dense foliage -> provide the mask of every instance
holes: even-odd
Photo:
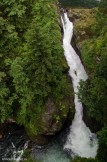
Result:
[[[62,5],[67,6],[80,7],[93,7],[98,6],[98,1],[94,0],[59,0],[59,1]]]
[[[76,157],[70,162],[103,162],[99,160],[98,159],[88,158],[87,158]]]
[[[102,130],[98,132],[99,142],[99,146],[98,155],[97,155],[100,160],[102,160],[102,162],[105,162],[107,159],[106,155],[107,157],[107,127],[103,127],[105,128],[102,128]]]
[[[31,10],[32,3],[29,4],[29,0],[24,1],[26,0],[13,1],[5,0],[7,1],[1,0],[0,3],[0,47],[0,121],[2,122],[9,117],[13,115],[12,114],[13,110],[12,111],[13,102],[17,99],[17,95],[15,93],[14,86],[13,88],[12,78],[11,78],[9,73],[10,69],[10,65],[11,63],[15,58],[15,57],[19,55],[21,51],[21,45],[23,42],[24,38],[24,34],[25,32],[30,19],[30,14],[28,14]]]
[[[107,15],[107,8],[105,8],[105,3],[107,6],[107,2],[106,0],[102,0],[101,2],[101,6],[96,11],[96,22],[94,28],[94,35],[88,40],[84,41],[83,45],[82,46],[82,51],[83,55],[82,56],[89,75],[89,80],[86,82],[85,83],[81,82],[80,94],[79,94],[82,101],[86,106],[87,110],[87,114],[91,117],[92,117],[101,122],[103,128],[102,129],[98,134],[99,139],[99,143],[98,158],[104,161],[106,161],[107,147],[107,23],[106,19]]]
[[[82,93],[82,99],[85,104],[87,107],[90,115],[101,121],[103,125],[107,126],[107,119],[106,114],[107,114],[106,110],[107,100],[106,95],[107,97],[107,31],[106,16],[107,14],[102,12],[101,8],[99,8],[98,12],[97,10],[96,20],[98,20],[96,23],[96,28],[95,30],[96,38],[94,34],[94,38],[86,42],[84,42],[82,50],[83,52],[83,59],[86,66],[87,70],[89,74],[89,81],[87,81],[86,85],[85,85],[81,83],[83,85],[83,89],[80,90],[84,91]],[[102,18],[103,16],[103,26],[102,23],[102,21],[100,21]],[[101,11],[101,17],[98,17],[100,14]],[[101,24],[102,26],[102,28],[101,29]],[[99,27],[100,25],[100,28]],[[99,31],[100,30],[100,33]],[[86,87],[88,88],[85,88]]]
[[[44,0],[33,1],[27,0],[21,0],[17,2],[17,0],[12,1],[6,0],[7,1],[2,0],[0,3],[1,12],[0,13],[1,24],[0,31],[1,40],[0,44],[1,48],[0,53],[1,60],[0,67],[1,72],[0,73],[0,109],[1,113],[0,120],[2,123],[6,119],[10,117],[15,118],[16,121],[22,125],[24,125],[30,131],[35,134],[40,131],[40,126],[41,116],[44,110],[45,104],[48,97],[51,97],[59,108],[60,108],[62,100],[69,95],[69,86],[66,74],[66,70],[68,69],[66,62],[63,55],[63,50],[61,44],[61,35],[60,28],[58,24],[58,16],[56,4],[56,1]]]

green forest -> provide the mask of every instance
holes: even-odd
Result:
[[[41,121],[41,116],[44,112],[46,100],[50,97],[54,100],[56,105],[58,105],[59,109],[62,109],[62,104],[64,108],[63,100],[68,96],[70,87],[69,82],[67,78],[66,71],[68,68],[67,64],[63,55],[63,50],[61,44],[61,34],[60,29],[57,18],[59,17],[57,11],[56,2],[53,3],[48,0],[44,2],[44,0],[32,1],[26,0],[14,1],[1,1],[0,4],[1,11],[0,14],[1,23],[0,28],[0,37],[2,38],[0,44],[1,48],[0,53],[0,91],[0,120],[2,124],[7,118],[12,118],[16,120],[20,124],[25,126],[29,130],[29,134],[39,134],[42,130],[40,123]]]
[[[94,7],[98,6],[99,2],[95,0],[59,0],[59,1],[63,6],[67,6],[78,7],[85,7],[89,8],[90,7]]]
[[[73,117],[74,112],[73,97],[72,83],[67,75],[69,68],[63,54],[64,52],[62,46],[62,35],[60,25],[60,17],[57,4],[57,0],[17,0],[0,0],[0,72],[0,126],[8,119],[13,119],[20,125],[24,126],[28,135],[34,138],[35,136],[43,134],[46,131],[41,124],[41,120],[46,108],[47,103],[50,99],[57,109],[53,117],[53,121],[57,124],[63,123],[67,117],[68,112],[70,108]],[[81,7],[81,2],[83,7],[96,7],[94,11],[95,17],[95,22],[90,31],[90,36],[87,40],[82,40],[81,47],[81,57],[84,65],[89,76],[88,80],[86,82],[80,81],[79,98],[86,107],[86,112],[89,117],[92,118],[101,123],[101,128],[97,133],[99,141],[99,147],[96,159],[89,159],[77,157],[71,162],[107,162],[107,0],[102,0],[99,4],[94,1],[84,0],[69,2],[71,1],[59,0],[64,6]]]
[[[107,2],[106,0],[102,0],[98,9],[95,11],[96,17],[95,25],[93,26],[91,30],[92,34],[88,40],[83,41],[82,48],[81,53],[82,51],[82,57],[83,61],[88,73],[89,77],[89,79],[85,83],[81,81],[80,85],[81,85],[80,91],[79,93],[81,101],[86,105],[88,117],[89,116],[94,118],[101,123],[102,127],[102,129],[98,132],[97,132],[99,139],[99,148],[97,157],[96,161],[100,161],[101,160],[103,162],[107,161],[107,156],[106,158],[107,150],[107,20],[106,22],[107,14]],[[90,161],[92,161],[93,160],[88,160]],[[87,160],[83,160],[86,161],[88,161]]]

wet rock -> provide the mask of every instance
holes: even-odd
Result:
[[[46,100],[46,105],[44,114],[41,121],[42,123],[42,129],[45,135],[53,135],[60,130],[64,121],[63,120],[58,108],[53,101],[53,100],[52,98],[48,98],[47,102]]]
[[[17,123],[12,119],[7,119],[5,122],[0,124],[0,139],[2,139],[5,135],[8,131],[9,133],[9,130],[11,130],[14,124],[15,123]]]
[[[1,135],[0,133],[0,139],[4,138],[3,137],[2,133]]]
[[[51,139],[50,137],[42,135],[36,135],[38,136],[33,135],[35,136],[31,135],[30,138],[33,142],[35,142],[36,145],[39,146],[47,145]]]
[[[88,128],[89,126],[90,130],[94,133],[99,132],[97,131],[101,130],[102,126],[101,122],[95,120],[95,118],[89,117],[87,111],[86,107],[87,106],[83,105],[84,109],[83,107],[83,114],[84,112],[83,119],[84,121]]]
[[[45,105],[45,109],[41,119],[41,122],[42,134],[46,136],[50,136],[54,135],[62,129],[64,124],[66,123],[64,122],[68,120],[67,119],[70,109],[72,110],[73,108],[73,98],[68,97],[64,99],[59,103],[55,103],[54,99],[51,97],[49,97],[46,102]]]
[[[68,115],[70,110],[73,110],[73,98],[67,97],[61,101],[57,103],[54,100],[51,96],[49,97],[48,97],[45,103],[45,106],[43,114],[42,113],[40,124],[39,122],[40,128],[40,132],[38,133],[37,134],[32,132],[28,129],[26,129],[27,131],[27,133],[30,139],[33,141],[38,145],[44,145],[48,144],[55,135],[65,128],[64,125],[68,125],[65,123],[68,123],[68,119],[67,121]],[[73,114],[70,118],[71,118],[71,122],[73,118],[72,119]],[[71,112],[74,114],[72,111]],[[71,92],[72,94],[72,91]],[[36,125],[35,126],[36,128]]]

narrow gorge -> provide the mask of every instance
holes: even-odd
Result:
[[[71,0],[51,0],[37,0],[30,1],[28,0],[5,0],[7,1],[1,0],[0,5],[0,91],[0,162],[53,162],[106,162],[107,160],[107,104],[107,20],[106,22],[107,14],[107,0],[95,1],[97,0]]]

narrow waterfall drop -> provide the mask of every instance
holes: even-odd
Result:
[[[64,54],[68,64],[70,68],[69,70],[69,74],[72,79],[73,86],[75,95],[74,97],[75,109],[75,115],[74,119],[70,128],[70,132],[68,136],[65,144],[64,147],[65,150],[71,150],[73,156],[76,155],[83,157],[92,157],[94,158],[96,156],[98,147],[98,141],[96,135],[92,133],[91,132],[82,119],[83,114],[83,110],[82,103],[79,101],[78,96],[78,89],[80,80],[86,81],[88,77],[83,66],[79,57],[71,45],[71,41],[73,34],[73,23],[71,22],[70,21],[66,13],[65,12],[61,18],[63,26],[64,33],[63,42]]]

